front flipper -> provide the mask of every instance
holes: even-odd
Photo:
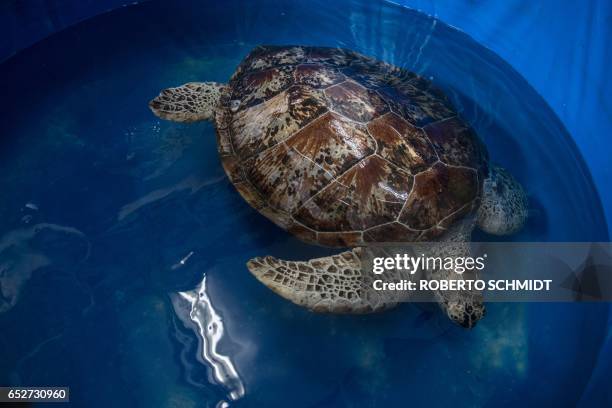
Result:
[[[270,256],[261,258],[254,258],[247,263],[250,272],[261,282],[279,295],[296,304],[317,312],[332,313],[367,313],[380,311],[394,306],[398,303],[371,289],[371,276],[365,276],[362,272],[359,248],[356,249],[332,256],[325,257],[303,262],[284,261]]]
[[[356,314],[383,311],[407,300],[410,295],[401,291],[373,290],[373,281],[381,278],[371,273],[363,272],[361,260],[362,248],[358,248],[340,254],[306,261],[286,261],[272,257],[254,258],[247,263],[248,269],[262,283],[284,298],[316,312],[333,313],[351,313]],[[434,291],[435,299],[449,318],[456,323],[467,328],[472,328],[484,315],[485,311],[482,294],[478,291]],[[473,228],[473,220],[469,219],[452,226],[437,244],[429,243],[422,246],[413,242],[415,253],[435,257],[471,257],[470,246],[467,241]],[[466,271],[460,275],[453,271],[441,270],[429,271],[428,279],[446,280],[467,279],[477,279],[476,274]],[[402,279],[410,279],[410,272],[392,269],[386,271],[384,279],[388,282],[397,282]],[[391,247],[387,255],[396,253]]]
[[[221,93],[224,85],[213,82],[190,82],[178,87],[165,89],[155,98],[148,105],[155,115],[163,119],[179,122],[193,122],[213,119],[215,111],[219,102]]]

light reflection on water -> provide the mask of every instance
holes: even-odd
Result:
[[[221,385],[227,389],[230,400],[235,401],[244,396],[245,392],[244,385],[230,357],[224,355],[218,350],[219,344],[223,337],[225,329],[221,318],[214,308],[206,290],[206,275],[194,290],[175,293],[170,295],[175,312],[186,327],[192,330],[198,337],[198,352],[196,358],[211,369],[211,382]],[[219,406],[225,406],[222,401]]]

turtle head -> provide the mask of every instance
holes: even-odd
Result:
[[[155,115],[163,119],[179,122],[193,122],[209,120],[213,120],[215,111],[217,108],[224,85],[214,82],[192,82],[173,88],[163,89],[159,95],[149,102],[149,107]]]

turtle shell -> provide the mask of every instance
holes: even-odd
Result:
[[[460,119],[446,97],[428,81],[413,73],[345,49],[293,46],[289,47],[263,46],[255,49],[241,62],[222,96],[216,119],[219,151],[225,171],[240,193],[252,206],[278,225],[306,241],[329,246],[356,246],[371,242],[400,242],[429,240],[439,235],[452,223],[474,211],[477,207],[487,169],[487,153],[470,126]]]

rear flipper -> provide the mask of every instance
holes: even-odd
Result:
[[[478,211],[478,226],[484,231],[490,234],[499,235],[509,235],[518,232],[523,226],[526,220],[528,212],[528,206],[527,197],[521,185],[505,169],[495,166],[491,166],[489,177],[484,181],[482,198],[480,207]]]
[[[193,122],[213,119],[220,97],[224,85],[213,82],[191,82],[175,88],[170,88],[162,90],[160,94],[149,103],[149,106],[155,115],[163,119],[179,122]]]
[[[387,298],[381,293],[371,290],[371,277],[365,276],[362,272],[360,256],[361,249],[357,248],[337,255],[305,261],[296,262],[280,260],[270,256],[262,258],[254,258],[247,263],[250,272],[262,283],[284,298],[296,304],[317,312],[332,313],[367,313],[380,311],[395,306],[397,302]]]

